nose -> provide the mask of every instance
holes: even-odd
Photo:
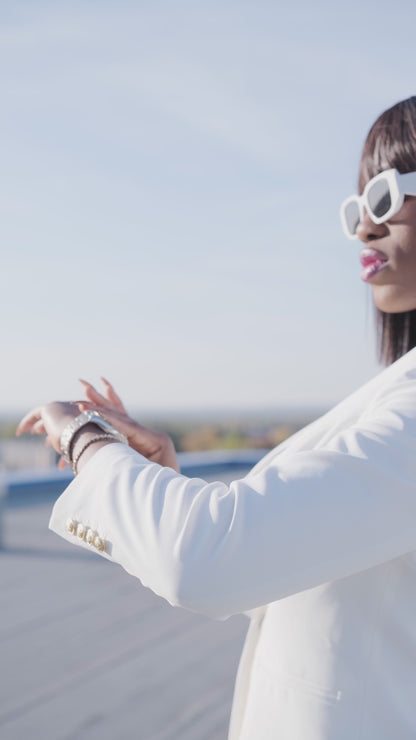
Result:
[[[364,208],[364,214],[362,219],[357,226],[356,233],[360,240],[365,243],[378,239],[384,236],[388,233],[388,228],[386,222],[379,224],[375,224],[371,219]]]

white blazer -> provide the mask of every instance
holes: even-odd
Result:
[[[229,739],[234,740],[416,740],[416,347],[323,416],[274,449],[244,478],[228,485],[189,478],[149,461],[118,442],[100,449],[56,502],[49,525],[56,533],[84,548],[96,548],[105,557],[117,563],[171,603],[221,620],[234,613],[254,611],[238,674]]]

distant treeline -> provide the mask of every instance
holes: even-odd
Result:
[[[222,416],[217,420],[210,415],[207,419],[202,413],[200,420],[194,415],[190,418],[183,418],[177,419],[170,417],[165,420],[161,417],[140,419],[140,423],[155,429],[163,430],[171,436],[178,451],[193,451],[223,449],[236,449],[273,448],[314,419],[315,415],[308,415],[286,418],[282,417],[274,419],[268,415],[265,419],[261,414],[247,418],[228,418]],[[7,419],[0,423],[0,438],[6,439],[14,436],[18,420]]]
[[[194,451],[224,449],[270,449],[279,444],[291,435],[312,421],[315,417],[305,417],[296,419],[264,420],[260,417],[256,420],[251,419],[247,420],[222,419],[217,421],[203,419],[199,422],[193,418],[191,421],[176,421],[169,420],[164,423],[159,418],[156,423],[148,419],[148,425],[166,432],[171,436],[178,451]]]

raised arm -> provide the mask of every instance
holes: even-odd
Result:
[[[277,600],[290,594],[367,569],[416,549],[416,380],[411,376],[394,383],[360,419],[357,424],[340,433],[320,448],[291,454],[290,444],[266,466],[229,485],[186,478],[173,470],[153,463],[125,446],[112,444],[97,452],[55,505],[50,524],[52,529],[70,541],[88,547],[87,543],[65,530],[69,519],[99,533],[106,543],[105,557],[115,561],[172,604],[219,618]]]

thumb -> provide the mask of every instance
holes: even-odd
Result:
[[[66,466],[66,464],[65,460],[61,457],[58,462],[58,468],[59,470],[63,470]]]

